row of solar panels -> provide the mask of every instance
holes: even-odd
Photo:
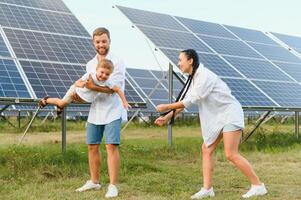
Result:
[[[301,38],[273,33],[266,34],[260,31],[219,24],[152,12],[117,6],[122,13],[158,48],[175,64],[177,63],[178,52],[183,49],[192,48],[196,49],[199,54],[201,62],[208,68],[220,76],[228,85],[231,89],[233,93],[243,106],[276,107],[301,107],[301,56],[300,52],[301,42]],[[282,42],[294,49],[290,51]]]

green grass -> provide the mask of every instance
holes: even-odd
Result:
[[[166,129],[160,128],[132,125],[126,131],[123,135],[123,140],[120,147],[121,157],[121,164],[119,186],[121,195],[116,199],[189,199],[190,195],[199,190],[202,185],[200,146],[202,142],[198,134],[199,128],[195,126],[189,127],[185,126],[175,127],[173,144],[172,148],[167,147]],[[56,143],[46,140],[42,143],[31,145],[27,144],[19,147],[12,144],[0,147],[0,199],[103,199],[106,190],[105,187],[98,191],[91,191],[83,193],[74,193],[75,189],[83,184],[89,178],[87,160],[87,147],[83,142],[68,140],[67,153],[62,155],[60,149],[60,142]],[[241,152],[253,165],[260,178],[267,185],[269,192],[267,196],[257,199],[301,199],[300,187],[301,183],[301,141],[296,139],[293,135],[281,130],[289,127],[275,129],[271,126],[267,125],[254,135],[251,140],[241,146]],[[224,145],[220,144],[215,155],[216,166],[214,176],[214,185],[217,199],[238,199],[248,189],[249,184],[245,177],[226,160],[222,150]],[[105,148],[102,144],[101,151],[103,156],[101,170],[101,183],[106,187],[108,183]],[[84,133],[74,133],[74,135],[80,135],[84,137]]]

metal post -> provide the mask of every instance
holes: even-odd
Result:
[[[63,110],[61,117],[62,121],[62,153],[66,153],[66,118],[67,108],[66,106]]]
[[[169,83],[168,85],[169,93],[169,103],[172,103],[173,97],[173,68],[172,64],[169,64],[169,71],[168,75],[169,81],[168,79]],[[168,124],[168,145],[171,146],[172,146],[172,124]]]
[[[21,117],[21,113],[20,115],[21,111],[19,109],[18,112],[18,128],[20,129],[21,125],[21,121],[20,123]]]
[[[299,139],[299,111],[295,111],[295,130],[296,138]]]

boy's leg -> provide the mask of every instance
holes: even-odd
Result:
[[[47,104],[52,104],[62,108],[68,105],[69,104],[65,101],[61,99],[57,98],[49,98],[46,100]]]

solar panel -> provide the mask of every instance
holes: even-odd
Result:
[[[277,105],[274,103],[269,99],[261,92],[247,80],[239,79],[233,79],[223,78],[223,79],[231,90],[232,93],[236,98],[242,105],[243,106],[251,107],[261,105],[259,106],[268,107],[272,107]]]
[[[285,63],[277,62],[273,62],[278,66],[284,71],[292,77],[299,82],[301,82],[301,64]]]
[[[142,97],[135,89],[130,83],[127,79],[125,82],[125,95],[127,99],[127,101],[131,104],[139,103],[143,103],[144,104],[145,102]]]
[[[0,34],[0,56],[7,57],[11,57],[6,45],[5,44],[5,43],[2,37],[1,36]]]
[[[260,88],[272,98],[279,104],[284,107],[301,107],[301,100],[300,102],[301,96],[301,85],[297,83],[276,82],[260,81],[254,81],[256,85]]]
[[[180,17],[175,17],[193,32],[195,33],[208,35],[222,37],[234,39],[236,39],[236,37],[232,34],[228,32],[225,28],[218,24],[202,21],[191,19]]]
[[[31,97],[25,84],[18,70],[14,61],[13,60],[5,59],[0,59],[0,97],[4,97],[13,98],[17,97],[24,98],[31,98]]]
[[[301,37],[293,36],[277,33],[272,32],[272,34],[276,36],[277,38],[281,40],[285,43],[291,47],[296,48],[297,48],[301,49]]]
[[[61,0],[0,0],[0,2],[4,3],[13,4],[21,6],[26,6],[34,8],[45,9],[54,11],[58,11],[70,13],[70,11],[69,10]]]
[[[37,60],[52,61],[72,63],[77,63],[86,64],[88,60],[92,58],[95,54],[92,44],[91,39],[85,38],[81,38],[69,36],[57,35],[52,34],[21,30],[12,29],[4,28],[4,31],[16,55],[20,59],[30,59]]]
[[[290,62],[301,63],[301,59],[300,59],[290,52],[284,48],[280,46],[274,46],[261,44],[249,43],[249,45],[250,45],[264,56],[270,60],[275,61],[283,61]]]
[[[75,17],[75,16],[70,13],[60,13],[49,11],[33,9],[33,8],[24,7],[9,5],[2,4],[0,7],[0,22],[3,27],[10,27],[26,29],[56,33],[66,34],[78,36],[82,36],[89,37],[88,33],[83,26],[78,26],[79,22]]]
[[[275,80],[286,81],[292,81],[289,77],[271,63],[265,60],[258,60],[243,58],[224,56],[225,59],[228,60],[231,64],[248,78],[253,79]]]
[[[258,54],[256,52],[241,41],[237,40],[217,38],[207,36],[203,36],[199,35],[200,38],[214,49],[217,53],[227,55],[241,56],[245,57],[258,58],[263,58]]]
[[[138,26],[141,31],[148,37],[159,47],[166,47],[178,49],[182,49],[193,48],[197,50],[197,51],[206,52],[211,52],[211,50],[207,47],[192,34],[190,33],[173,31],[157,29],[147,27],[139,26]]]
[[[270,38],[266,35],[260,31],[249,29],[225,25],[225,27],[235,34],[236,35],[243,40],[252,42],[256,42],[266,44],[277,45],[279,45]]]

